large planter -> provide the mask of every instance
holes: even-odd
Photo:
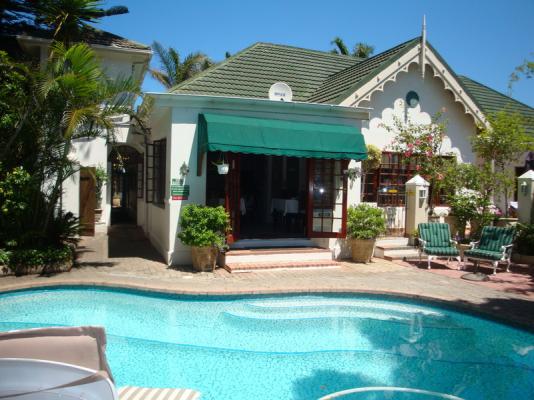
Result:
[[[534,265],[534,255],[525,255],[517,253],[512,253],[512,258],[511,258],[514,263],[521,264]]]
[[[370,262],[373,256],[376,239],[352,239],[351,244],[352,260],[355,262],[365,263]]]
[[[218,249],[212,246],[204,246],[200,247],[196,246],[192,246],[192,261],[194,269],[201,272],[208,271],[214,271],[217,259]]]

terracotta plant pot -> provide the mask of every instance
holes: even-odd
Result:
[[[365,263],[370,262],[373,256],[376,239],[352,239],[351,244],[352,260],[355,262]]]
[[[201,272],[208,271],[214,271],[217,259],[218,249],[212,246],[206,246],[200,247],[196,246],[192,246],[192,261],[194,269]]]
[[[516,263],[521,264],[534,265],[534,255],[525,255],[517,253],[512,253],[512,261]]]

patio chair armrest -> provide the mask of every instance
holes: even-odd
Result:
[[[420,238],[418,238],[419,243],[419,247],[422,249],[424,249],[426,247],[427,241],[424,240]]]
[[[477,248],[480,242],[481,241],[473,241],[475,242],[470,242],[470,248],[471,250]]]
[[[502,253],[504,258],[506,256],[510,257],[511,256],[511,252],[513,247],[513,244],[509,244],[511,245],[506,245],[501,247]]]
[[[458,246],[458,241],[451,239],[450,238],[450,243],[456,246],[457,244]]]

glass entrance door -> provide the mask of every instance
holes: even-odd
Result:
[[[308,237],[344,237],[346,233],[347,184],[347,177],[344,173],[348,165],[348,161],[344,160],[318,159],[313,159],[309,161],[309,188],[308,193],[309,197],[308,206]]]

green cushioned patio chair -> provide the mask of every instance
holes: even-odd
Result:
[[[438,257],[447,258],[447,264],[451,258],[455,258],[458,262],[458,271],[462,267],[460,255],[456,245],[457,242],[451,239],[450,228],[448,224],[444,223],[420,223],[418,227],[419,237],[419,260],[421,263],[421,255],[423,254],[427,255],[428,270],[431,268],[431,260]]]
[[[509,272],[513,242],[515,235],[515,227],[503,227],[485,226],[482,231],[480,240],[477,242],[472,242],[470,249],[464,252],[465,258],[473,260],[477,269],[480,261],[491,262],[493,267],[493,274],[496,274],[497,269],[499,262],[507,263],[506,271]]]

